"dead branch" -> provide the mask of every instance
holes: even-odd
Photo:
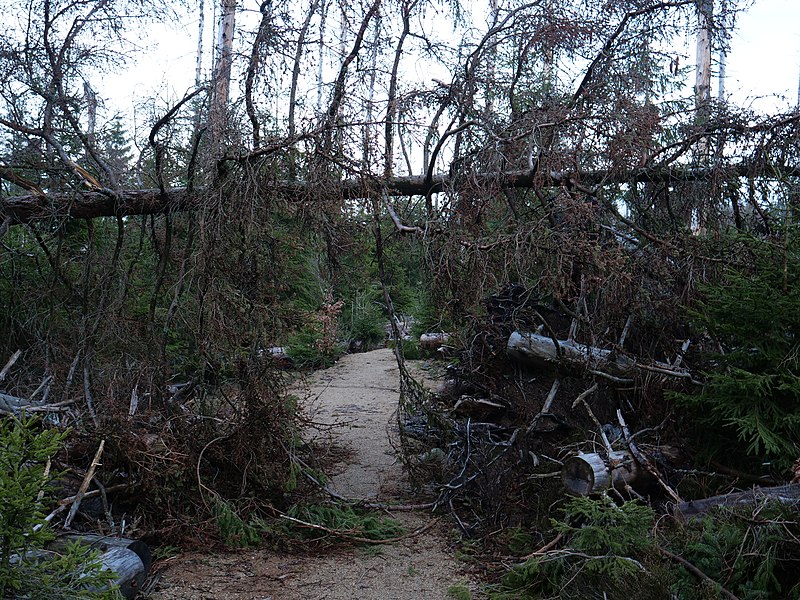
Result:
[[[97,451],[76,495],[69,512],[64,522],[64,527],[69,528],[77,512],[81,502],[85,495],[89,485],[94,476],[96,468],[101,464],[100,460],[104,448],[105,440],[101,440],[100,444]]]
[[[8,372],[13,366],[22,354],[22,351],[18,349],[18,350],[14,352],[0,372],[0,381],[4,381],[6,376]]]
[[[723,595],[730,600],[738,600],[740,599],[720,584],[709,577],[698,568],[687,560],[660,547],[658,547],[658,551],[664,556],[684,566],[689,572],[702,581],[708,582],[713,586],[718,588]]]
[[[617,409],[616,414],[620,425],[622,429],[624,438],[629,449],[635,460],[645,468],[658,482],[661,486],[674,501],[680,503],[682,500],[675,490],[664,481],[650,459],[639,450],[632,438],[629,431],[620,409]]]
[[[720,495],[676,504],[672,513],[679,519],[684,520],[699,517],[711,509],[719,506],[731,507],[751,505],[763,500],[772,500],[789,505],[800,506],[800,483],[765,488],[757,486],[751,490]]]
[[[335,537],[355,543],[374,544],[385,544],[398,542],[418,536],[427,531],[437,524],[439,519],[435,519],[431,521],[424,526],[412,532],[393,538],[378,540],[353,535],[352,532],[334,529],[320,525],[301,520],[279,512],[280,518],[296,524],[302,527],[322,531]]]

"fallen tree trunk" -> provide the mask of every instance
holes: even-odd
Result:
[[[54,551],[63,550],[69,544],[76,541],[93,549],[99,550],[101,554],[99,558],[103,568],[115,574],[112,584],[119,587],[120,591],[125,598],[133,598],[139,593],[152,565],[152,556],[148,546],[143,542],[136,540],[103,536],[91,534],[67,534],[59,537],[48,545],[48,550]]]
[[[720,495],[676,504],[673,510],[674,516],[681,520],[686,520],[700,517],[714,507],[735,507],[752,505],[765,500],[771,500],[794,506],[800,507],[800,483],[781,486],[771,487],[757,487],[751,490]]]
[[[110,190],[75,190],[69,193],[54,194],[38,193],[0,198],[0,215],[12,224],[25,223],[44,218],[93,218],[107,216],[145,215],[196,209],[202,205],[202,198],[209,190],[198,189],[191,193],[186,188],[176,187],[161,191],[157,189],[125,190],[117,192]],[[470,186],[505,189],[560,186],[585,188],[622,183],[678,183],[729,177],[775,176],[769,165],[756,165],[741,163],[729,167],[697,168],[652,167],[617,173],[600,170],[581,172],[549,172],[514,171],[498,173],[477,173],[470,176]],[[429,179],[424,176],[403,176],[372,180],[358,178],[328,182],[325,195],[346,199],[368,198],[384,188],[388,196],[400,197],[421,196],[458,188],[458,180],[446,175],[437,175]],[[299,200],[319,197],[320,183],[271,181],[265,183],[269,190],[291,200]],[[800,176],[800,167],[786,167],[779,169],[781,176]]]
[[[540,367],[549,365],[568,366],[586,369],[597,374],[618,378],[630,379],[641,371],[650,371],[674,377],[691,378],[688,370],[657,361],[653,366],[641,364],[627,356],[608,350],[578,343],[571,340],[557,340],[535,333],[514,331],[510,336],[507,345],[508,353],[514,358],[522,362]]]
[[[586,496],[606,491],[610,488],[621,490],[632,487],[648,484],[652,481],[652,477],[634,458],[628,451],[616,451],[611,453],[607,459],[596,453],[581,453],[566,460],[562,468],[562,481],[569,492],[576,495]]]

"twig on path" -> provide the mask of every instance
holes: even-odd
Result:
[[[339,530],[312,523],[295,518],[278,511],[280,518],[287,520],[300,526],[316,530],[322,531],[339,538],[356,543],[375,544],[381,544],[394,543],[415,537],[425,532],[433,527],[439,520],[438,518],[433,520],[424,526],[416,530],[398,537],[382,539],[375,539],[365,538],[354,535],[347,531]]]

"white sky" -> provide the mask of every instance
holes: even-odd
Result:
[[[739,15],[727,62],[726,92],[732,102],[764,112],[782,111],[794,107],[797,102],[800,71],[800,0],[755,0],[750,9]],[[194,82],[196,42],[198,21],[195,14],[189,16],[181,25],[151,26],[137,42],[144,48],[139,58],[120,73],[106,75],[100,89],[101,96],[108,99],[107,108],[131,115],[137,102],[153,96],[161,98],[165,105],[182,97]],[[212,18],[209,9],[205,22],[205,59],[210,60]],[[694,43],[679,51],[691,65],[694,61]],[[243,6],[251,9],[256,6],[252,1],[244,1]],[[207,8],[214,5],[215,0],[206,0]],[[716,95],[717,85],[715,81],[712,89]]]
[[[731,43],[731,51],[727,65],[726,90],[737,105],[747,106],[760,96],[764,99],[754,103],[756,108],[769,111],[770,107],[786,108],[794,106],[797,102],[798,82],[800,75],[800,0],[755,0],[754,5],[739,18]]]

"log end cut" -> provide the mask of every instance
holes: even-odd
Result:
[[[567,490],[572,494],[586,496],[606,489],[609,485],[609,472],[602,458],[597,454],[585,454],[581,453],[568,459],[564,464],[562,470],[562,480]]]

